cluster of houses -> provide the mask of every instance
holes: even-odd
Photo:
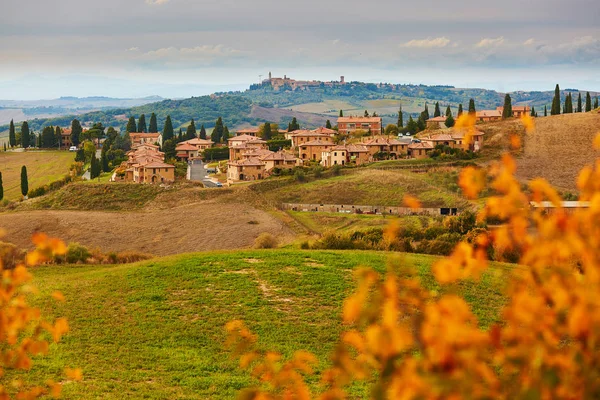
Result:
[[[504,107],[498,107],[494,110],[484,110],[476,111],[476,122],[492,122],[501,120],[503,115]],[[431,118],[426,121],[427,128],[445,127],[446,116],[439,116],[437,117]],[[512,106],[513,117],[520,118],[531,113],[531,106]]]
[[[138,141],[127,154],[128,159],[122,163],[122,164],[113,175],[112,181],[122,181],[140,183],[172,183],[175,179],[175,166],[164,162],[164,153],[160,151],[158,145],[144,141]],[[144,135],[154,135],[152,134],[141,134]]]

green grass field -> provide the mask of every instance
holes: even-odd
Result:
[[[27,166],[29,189],[33,189],[60,179],[68,174],[70,165],[74,162],[75,153],[64,151],[28,151],[26,152],[0,152],[0,170],[2,176],[4,191],[4,198],[11,200],[17,200],[21,198],[21,192],[20,181],[21,169],[23,165]]]
[[[61,381],[63,367],[76,366],[83,369],[84,381],[80,383],[64,383],[63,392],[66,399],[132,398],[163,399],[232,399],[239,390],[251,383],[247,373],[239,370],[222,346],[225,338],[224,324],[233,319],[242,319],[259,335],[261,345],[289,356],[296,350],[305,349],[315,353],[321,362],[317,370],[323,369],[343,328],[340,317],[343,299],[355,288],[351,272],[360,265],[370,266],[383,273],[390,253],[366,252],[265,250],[181,255],[142,263],[116,266],[56,266],[40,267],[34,270],[34,283],[40,290],[38,304],[45,314],[68,317],[71,331],[59,345],[52,345],[49,356],[36,359],[28,380],[39,381],[49,378]],[[494,264],[484,275],[480,283],[465,283],[451,289],[462,294],[472,306],[482,326],[487,327],[497,319],[504,300],[501,287],[509,267]],[[406,254],[403,262],[413,264],[426,288],[443,292],[434,281],[429,268],[437,257]],[[62,291],[67,303],[57,303],[46,296],[56,290]],[[369,397],[363,388],[355,386],[353,395],[358,398]],[[311,382],[316,385],[317,377]]]

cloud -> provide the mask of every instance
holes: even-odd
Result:
[[[485,38],[483,39],[474,46],[480,48],[498,47],[502,45],[505,41],[503,36],[496,38]]]
[[[530,46],[534,44],[535,42],[536,41],[532,38],[531,38],[527,40],[522,44],[525,46]]]
[[[412,40],[401,45],[401,47],[416,48],[442,48],[447,46],[451,42],[448,38],[444,37],[440,37],[432,39],[430,38],[418,40]]]
[[[335,45],[339,44],[341,41],[340,39],[336,39],[332,41],[332,44]]]
[[[168,3],[171,0],[145,0],[145,3],[149,5],[160,5]]]
[[[131,47],[125,51],[129,52],[138,52],[140,50],[139,47]]]

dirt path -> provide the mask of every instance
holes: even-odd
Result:
[[[159,255],[167,255],[188,252],[244,248],[252,246],[256,237],[263,232],[271,233],[284,243],[294,239],[294,233],[281,222],[267,213],[244,204],[224,204],[217,202],[205,202],[169,209],[134,212],[73,211],[31,211],[0,213],[0,227],[6,230],[6,236],[1,240],[29,248],[31,234],[36,231],[41,231],[69,242],[78,242],[91,248],[99,248],[104,252],[132,250]]]

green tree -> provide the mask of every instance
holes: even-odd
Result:
[[[2,174],[0,171],[0,202],[3,198],[4,193],[3,191],[3,187]]]
[[[430,116],[427,103],[425,103],[425,107],[424,110],[421,115],[422,115],[423,119],[426,120],[430,118]]]
[[[421,113],[417,121],[417,125],[418,129],[419,132],[425,130],[426,126],[426,124],[425,113]]]
[[[162,136],[163,142],[166,140],[170,140],[174,138],[174,133],[173,126],[172,124],[170,115],[168,115],[165,122]]]
[[[183,141],[183,133],[181,128],[179,128],[179,130],[178,134],[176,138],[176,142],[179,143]]]
[[[71,141],[73,146],[78,146],[80,143],[80,136],[83,130],[81,125],[79,121],[76,119],[74,119],[71,124]]]
[[[52,126],[48,126],[43,129],[42,133],[41,146],[39,147],[48,148],[52,148],[54,147],[55,137],[55,132],[53,127]]]
[[[28,190],[29,192],[28,181],[27,170],[26,166],[22,166],[21,171],[21,192],[24,197],[27,196]]]
[[[448,117],[452,115],[452,112],[450,106],[448,105],[446,109],[445,116]]]
[[[437,117],[441,116],[440,105],[439,107],[439,102],[436,102],[435,107],[434,114],[434,118]]]
[[[547,107],[545,104],[544,109],[544,115],[546,118],[548,114],[547,113]]]
[[[365,110],[364,115],[364,117],[369,117],[369,114],[367,110]]]
[[[288,132],[289,132],[301,129],[300,128],[299,124],[297,121],[296,117],[293,117],[291,123],[289,124],[289,128]]]
[[[164,140],[162,150],[165,154],[165,158],[166,160],[173,159],[176,157],[176,144],[174,140],[173,139],[169,139],[165,141]]]
[[[568,93],[565,99],[564,110],[565,113],[571,113],[573,112],[573,108],[572,97],[571,93]]]
[[[55,142],[56,146],[60,149],[62,146],[62,129],[57,125],[55,129]]]
[[[475,114],[476,112],[475,103],[473,98],[472,97],[469,101],[469,106],[468,113],[471,114]]]
[[[126,128],[126,131],[130,133],[136,133],[138,132],[136,124],[135,117],[133,116],[131,116],[128,121]]]
[[[14,147],[17,145],[15,132],[15,128],[13,120],[11,118],[9,129],[9,141],[10,147]]]
[[[402,129],[404,125],[403,124],[403,117],[402,104],[400,104],[398,114],[397,127],[398,129]]]
[[[206,131],[204,125],[202,124],[200,129],[200,133],[199,135],[200,139],[202,139],[206,140],[207,138]]]
[[[585,112],[587,112],[591,111],[592,107],[592,103],[590,94],[588,91],[586,94],[586,99]]]
[[[138,121],[138,131],[142,133],[146,133],[147,131],[147,127],[145,119],[145,114],[141,114]]]
[[[463,113],[463,107],[462,102],[460,105],[459,103],[457,115],[459,118]]]
[[[267,122],[264,124],[262,140],[271,140],[272,133],[271,130],[271,126],[269,122]]]
[[[393,124],[388,124],[385,128],[384,134],[385,133],[387,135],[398,135],[398,129],[397,125]]]
[[[599,101],[597,96],[595,99],[593,108],[596,109],[599,107]]]
[[[536,110],[535,112],[535,108],[536,107],[532,106],[530,116],[532,117],[536,117],[537,115]]]
[[[343,110],[340,109],[339,113],[339,117],[343,117]]]
[[[29,127],[27,121],[22,122],[21,131],[21,146],[24,148],[28,148],[30,145],[30,134]]]
[[[552,104],[551,111],[551,115],[558,115],[561,113],[560,110],[561,106],[560,89],[558,83],[555,88],[555,92]]]
[[[90,179],[92,180],[98,176],[97,165],[96,152],[94,151],[91,156],[90,167]]]
[[[510,95],[507,93],[505,96],[503,109],[502,118],[504,119],[509,118],[513,116],[512,105],[512,101]]]
[[[148,130],[149,133],[158,133],[157,117],[156,117],[155,113],[152,113],[150,119]]]
[[[223,131],[222,141],[223,143],[227,143],[230,136],[229,130],[227,126],[224,126]]]
[[[218,117],[211,135],[211,140],[215,143],[220,143],[223,136],[223,132],[224,128],[222,118]]]
[[[409,115],[409,119],[407,124],[406,127],[407,132],[411,133],[409,134],[413,134],[417,133],[418,128],[417,124],[414,120],[411,115]]]
[[[454,126],[455,124],[455,120],[451,113],[447,117],[445,123],[446,127],[450,128]]]
[[[111,170],[109,166],[107,155],[107,152],[103,151],[101,154],[101,161],[102,171],[105,172],[110,172]]]
[[[329,119],[326,122],[326,126],[324,126],[328,129],[332,129],[332,125]]]
[[[578,93],[577,110],[578,114],[579,113],[583,112],[583,107],[582,102],[581,93]]]
[[[189,125],[186,130],[186,140],[194,139],[197,137],[195,123],[193,119],[192,119]]]

